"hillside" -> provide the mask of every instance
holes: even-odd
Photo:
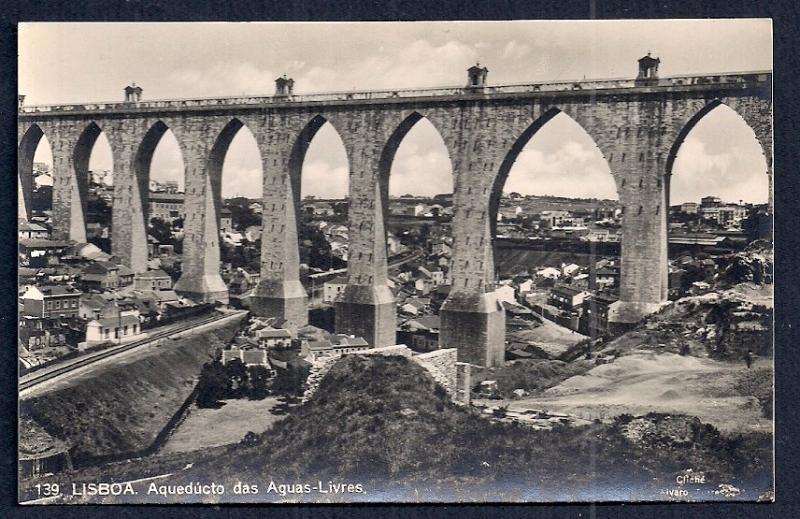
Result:
[[[494,422],[450,403],[444,391],[419,367],[404,358],[351,355],[336,364],[322,382],[316,397],[255,441],[258,445],[236,446],[213,462],[198,463],[172,483],[209,480],[220,482],[253,481],[265,483],[271,480],[286,482],[328,480],[361,483],[369,490],[363,495],[259,495],[260,500],[377,500],[461,500],[586,499],[590,494],[600,499],[620,498],[619,492],[657,496],[660,489],[674,486],[675,476],[690,467],[704,471],[710,490],[722,483],[733,483],[747,489],[749,499],[755,499],[770,484],[770,437],[762,433],[723,438],[717,430],[692,417],[651,415],[639,418],[624,415],[609,423],[594,423],[584,427],[557,426],[551,430],[536,431],[519,425]]]
[[[495,261],[497,270],[500,276],[512,276],[545,266],[558,266],[564,263],[574,263],[586,267],[592,262],[598,259],[596,255],[564,251],[543,251],[509,247],[497,247]]]
[[[119,362],[104,365],[89,373],[80,376],[80,383],[66,384],[49,392],[20,401],[20,415],[35,422],[51,435],[74,447],[73,460],[78,465],[91,458],[136,451],[149,447],[163,428],[193,391],[197,375],[215,348],[231,339],[240,325],[235,321],[219,328],[177,340],[158,348],[147,348],[143,353],[130,356]],[[27,431],[21,430],[20,435],[24,436]]]

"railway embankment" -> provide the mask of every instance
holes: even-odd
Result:
[[[96,460],[109,459],[130,453],[144,452],[157,441],[165,427],[172,422],[193,393],[202,365],[207,362],[216,349],[231,340],[240,326],[241,319],[225,319],[216,326],[209,326],[179,335],[156,346],[147,347],[133,354],[127,354],[112,362],[105,361],[94,369],[82,373],[50,389],[20,400],[20,416],[32,421],[49,435],[69,444],[73,465],[83,465]]]

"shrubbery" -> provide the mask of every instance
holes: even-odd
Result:
[[[253,366],[247,367],[238,359],[233,359],[224,366],[218,359],[204,364],[198,382],[196,404],[202,408],[217,408],[221,406],[220,400],[228,398],[238,398],[263,399],[269,392],[269,375],[267,369],[263,366]]]
[[[227,453],[213,469],[216,480],[269,477],[302,479],[312,474],[322,479],[350,478],[379,489],[438,488],[449,492],[459,487],[469,492],[465,499],[481,499],[481,492],[497,493],[499,482],[521,488],[562,489],[566,486],[577,491],[586,486],[628,482],[660,488],[674,481],[674,474],[689,467],[702,467],[714,482],[760,484],[770,478],[770,436],[761,434],[732,439],[722,437],[714,428],[689,417],[650,415],[637,420],[623,416],[610,424],[597,422],[583,427],[557,425],[551,430],[536,431],[522,425],[493,422],[450,403],[445,392],[436,390],[436,383],[423,369],[402,357],[371,357],[352,355],[341,359],[322,381],[313,401],[297,408],[268,433],[249,439]],[[632,421],[645,432],[653,430],[638,440],[629,439]],[[192,479],[198,475],[190,471],[183,477]]]

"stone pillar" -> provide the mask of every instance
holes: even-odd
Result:
[[[761,119],[761,123],[755,130],[757,139],[761,145],[767,167],[768,183],[768,210],[770,215],[774,215],[774,182],[773,159],[772,121],[771,109],[766,115],[762,115]],[[769,105],[763,103],[771,108],[771,104]]]
[[[770,214],[774,214],[773,158],[773,122],[771,88],[748,96],[736,97],[722,99],[722,101],[742,117],[749,127],[753,130],[756,139],[761,146],[767,166],[768,184],[769,188],[768,199],[768,209]]]
[[[106,129],[106,134],[113,154],[114,196],[112,211],[112,253],[120,263],[130,267],[135,273],[146,272],[148,259],[146,198],[149,189],[146,174],[137,167],[137,154],[144,135],[120,124]]]
[[[452,225],[454,240],[451,276],[452,284],[450,293],[441,310],[440,348],[457,348],[459,361],[485,366],[501,366],[505,359],[505,314],[503,306],[496,298],[494,287],[494,274],[492,240],[488,215],[488,197],[481,195],[471,197],[456,187]]]
[[[769,191],[768,196],[768,209],[770,214],[774,215],[774,175],[772,163],[772,159],[771,154],[767,156],[768,172],[767,170],[768,178],[768,187]]]
[[[471,403],[471,395],[472,383],[471,370],[472,364],[461,362],[456,362],[456,388],[454,396],[456,401],[469,406]]]
[[[27,194],[31,191],[27,191],[23,185],[25,181],[24,174],[20,173],[18,176],[18,219],[30,220],[30,196]]]
[[[88,153],[84,164],[75,164],[75,157],[79,139],[82,129],[64,125],[55,128],[49,135],[53,161],[53,206],[52,211],[53,233],[54,239],[67,240],[86,243],[86,225],[85,221],[86,207],[86,195],[88,188]]]
[[[218,132],[206,126],[199,121],[182,121],[170,126],[180,146],[185,166],[185,196],[184,207],[185,211],[182,265],[182,275],[174,287],[177,292],[197,302],[220,302],[228,304],[228,289],[220,275],[220,255],[217,210],[211,172],[212,168],[210,157],[212,147]]]
[[[299,234],[300,172],[301,163],[295,165],[292,155],[297,135],[280,135],[290,130],[285,128],[268,131],[253,127],[262,157],[263,171],[263,211],[262,216],[261,279],[251,300],[251,309],[256,315],[286,319],[298,328],[308,324],[308,297],[299,277],[300,256],[298,238]]]
[[[668,279],[667,260],[666,187],[661,173],[664,167],[654,150],[637,152],[635,147],[629,148],[625,162],[619,165],[617,171],[623,180],[618,184],[621,205],[624,211],[622,225],[621,254],[620,304],[609,314],[609,321],[617,323],[634,323],[660,308],[667,298]]]
[[[339,300],[335,304],[335,328],[337,332],[362,336],[373,348],[396,345],[396,309],[394,296],[388,284],[386,238],[382,190],[379,172],[379,164],[383,148],[393,127],[378,114],[357,113],[347,120],[347,129],[339,126],[350,164],[349,188],[350,198],[348,211],[349,223],[348,284]]]
[[[499,129],[492,126],[497,122],[488,111],[484,112],[477,107],[472,108],[462,113],[462,119],[455,131],[445,131],[443,136],[450,152],[454,179],[454,213],[452,222],[453,246],[451,277],[452,282],[450,294],[441,309],[440,348],[458,348],[458,361],[484,366],[501,366],[505,359],[505,311],[495,294],[495,274],[494,270],[490,202],[493,183],[505,150],[501,149]]]

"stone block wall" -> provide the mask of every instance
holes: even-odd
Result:
[[[423,354],[415,355],[406,345],[393,345],[354,352],[350,355],[401,356],[409,359],[422,367],[431,374],[435,381],[441,385],[454,400],[456,396],[456,369],[457,349],[438,350]],[[343,356],[338,355],[318,359],[312,363],[306,383],[306,389],[302,398],[303,403],[311,400],[318,389],[320,382],[330,370]]]
[[[395,345],[368,349],[355,352],[352,354],[365,355],[395,356],[400,356],[409,358],[414,354],[406,345]]]
[[[201,301],[227,301],[227,290],[220,277],[217,213],[219,207],[221,163],[234,129],[245,123],[257,139],[264,166],[264,233],[262,249],[262,282],[257,291],[256,312],[279,315],[300,324],[306,322],[305,292],[299,282],[298,223],[300,172],[305,149],[319,126],[328,120],[340,134],[350,163],[350,248],[347,289],[337,306],[336,331],[359,334],[378,347],[395,344],[395,301],[388,287],[384,216],[391,160],[404,134],[420,117],[427,117],[439,131],[449,151],[454,175],[454,235],[451,294],[442,311],[441,346],[457,348],[460,360],[491,366],[503,362],[504,315],[494,299],[494,267],[492,242],[497,198],[508,172],[527,141],[559,111],[571,116],[592,138],[608,162],[624,211],[622,236],[621,307],[617,314],[621,322],[632,322],[657,309],[667,296],[666,224],[669,168],[687,131],[716,103],[725,103],[736,111],[752,127],[766,154],[768,174],[772,179],[772,104],[768,85],[725,86],[709,80],[669,89],[649,88],[582,91],[579,84],[572,90],[493,97],[479,91],[456,98],[435,98],[341,101],[324,104],[293,103],[195,109],[190,105],[163,113],[134,111],[20,115],[20,136],[35,122],[47,136],[54,154],[54,237],[85,241],[85,193],[89,151],[93,142],[92,125],[128,136],[109,136],[115,151],[115,169],[120,168],[115,221],[115,252],[138,269],[143,257],[134,249],[142,234],[139,200],[143,200],[142,173],[130,165],[139,137],[158,120],[172,129],[181,147],[186,168],[186,211],[183,274],[175,289]]]
[[[449,349],[437,350],[423,354],[412,356],[412,360],[427,370],[433,377],[436,382],[443,386],[451,397],[455,399],[456,393],[456,371],[457,351],[454,347]]]

